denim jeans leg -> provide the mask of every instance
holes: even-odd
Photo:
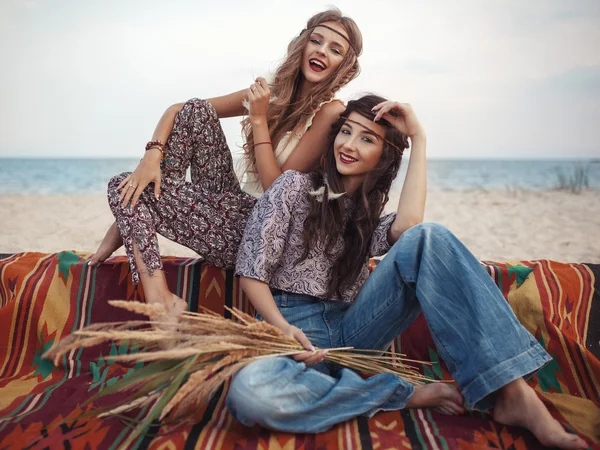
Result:
[[[305,364],[286,357],[274,357],[255,361],[243,368],[233,378],[226,401],[230,413],[241,423],[251,427],[256,424],[276,430],[300,433],[315,433],[324,431],[339,423],[361,415],[371,416],[387,404],[403,406],[401,402],[409,395],[403,391],[406,383],[396,376],[388,373],[376,375],[365,380],[356,373],[348,369],[342,369],[338,377],[333,377],[311,368],[306,368]]]
[[[365,380],[351,370],[334,368],[335,376],[331,376],[331,366],[324,362],[309,368],[289,357],[276,357],[256,361],[243,368],[233,379],[227,398],[227,405],[231,413],[240,422],[249,426],[257,424],[273,429],[291,432],[321,432],[336,424],[360,415],[370,416],[389,405],[389,409],[400,409],[413,386],[391,374],[380,374]],[[313,345],[322,348],[328,348],[339,342],[339,324],[348,305],[342,302],[323,301],[310,296],[279,291],[274,294],[275,303],[287,321],[303,330]]]
[[[551,358],[517,319],[496,285],[480,263],[450,231],[438,224],[426,223],[411,228],[404,233],[373,272],[346,313],[342,323],[342,344],[362,348],[383,348],[408,326],[422,309],[439,351],[464,395],[467,408],[486,409],[493,405],[492,393],[509,382],[532,373],[547,363]]]

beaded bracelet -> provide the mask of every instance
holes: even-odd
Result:
[[[164,149],[164,144],[160,141],[158,140],[154,140],[156,141],[150,141],[147,143],[145,148],[147,152],[150,148],[155,147],[160,147],[162,152],[163,147]]]
[[[153,149],[158,149],[161,154],[161,159],[163,159],[165,154],[165,153],[162,147],[157,146],[153,146],[145,150],[147,151]]]
[[[160,166],[162,170],[165,166],[166,162],[171,162],[169,157],[167,161],[165,161],[165,159],[164,144],[160,141],[156,140],[157,141],[151,141],[146,144],[146,151],[155,148],[159,150],[161,154],[161,157]]]

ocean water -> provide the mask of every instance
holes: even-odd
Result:
[[[428,190],[513,189],[541,190],[554,188],[558,181],[557,171],[561,171],[569,177],[577,167],[586,167],[590,189],[600,189],[600,161],[570,160],[501,161],[495,160],[429,160],[427,164],[428,170]],[[105,194],[108,179],[119,173],[132,170],[138,165],[139,159],[0,159],[0,194]],[[393,188],[398,189],[401,185],[405,175],[408,161],[405,162]]]

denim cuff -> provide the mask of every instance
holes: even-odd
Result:
[[[465,406],[470,409],[484,411],[494,406],[495,396],[491,394],[507,384],[521,377],[527,378],[552,360],[551,356],[535,341],[535,345],[526,351],[512,358],[498,364],[484,372],[462,389],[462,393],[465,399]]]
[[[373,409],[363,414],[369,418],[373,417],[378,411],[393,411],[403,409],[406,405],[414,393],[414,385],[399,377],[398,376],[399,384],[394,393],[389,398],[385,404],[380,407]]]

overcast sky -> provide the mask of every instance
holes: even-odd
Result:
[[[140,157],[163,111],[171,104],[195,97],[208,97],[225,94],[249,86],[255,77],[272,71],[284,55],[289,40],[303,29],[307,18],[331,4],[318,1],[257,1],[25,0],[0,0],[0,157]],[[338,94],[344,101],[368,90],[395,100],[412,103],[429,136],[427,153],[434,158],[539,158],[600,157],[600,0],[454,0],[423,1],[341,0],[334,4],[358,23],[364,38],[361,75]],[[239,119],[229,119],[223,124],[231,147],[241,144]]]

